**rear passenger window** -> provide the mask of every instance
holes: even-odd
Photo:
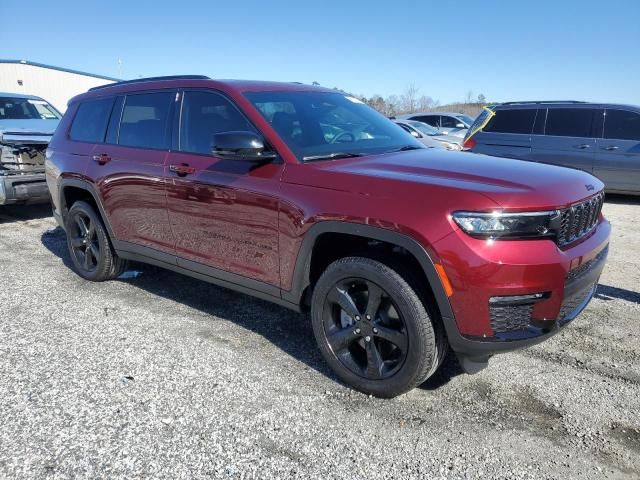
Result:
[[[536,116],[536,109],[509,109],[507,110],[497,110],[494,115],[483,129],[483,132],[520,134],[530,134],[533,128],[534,120]]]
[[[169,128],[171,123],[169,119],[170,108],[176,92],[155,92],[157,93],[133,94],[126,97],[119,130],[118,144],[126,146],[155,149],[168,149],[170,143]]]
[[[79,106],[69,132],[69,138],[72,140],[93,143],[101,143],[104,141],[105,133],[111,110],[114,102],[114,97],[104,98],[82,102]]]
[[[606,113],[604,128],[604,138],[608,139],[631,140],[636,140],[640,141],[640,114],[632,112],[620,110],[607,110]]]
[[[233,104],[220,94],[211,92],[185,91],[182,110],[182,123],[180,131],[180,151],[212,155],[214,136],[219,133],[233,131],[253,131],[254,129]]]
[[[592,137],[591,129],[594,111],[590,109],[564,108],[550,108],[547,115],[546,130],[546,135],[570,137]]]
[[[421,116],[411,117],[411,120],[414,120],[422,122],[432,126],[436,128],[440,128],[440,116],[434,115],[429,115],[427,116]]]
[[[449,116],[442,116],[441,119],[441,127],[444,128],[457,128],[457,124],[462,123],[461,121]]]

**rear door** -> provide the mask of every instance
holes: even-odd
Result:
[[[598,109],[591,105],[572,105],[571,107],[557,106],[548,106],[544,134],[532,135],[531,152],[531,157],[534,161],[565,166],[586,171],[592,174],[596,148],[596,125],[598,121],[597,115]]]
[[[171,142],[172,118],[176,94],[175,89],[145,92],[135,92],[119,97],[113,110],[104,142],[94,148],[87,173],[95,182],[117,240],[127,242],[131,245],[146,247],[161,252],[174,255],[174,240],[168,220],[164,171],[164,165]],[[127,249],[127,245],[118,245],[123,249]]]
[[[531,160],[531,137],[538,109],[534,106],[518,108],[497,109],[494,114],[480,131],[473,136],[477,143],[473,149],[473,153],[482,153],[490,155],[526,160]]]
[[[604,119],[604,128],[602,138],[597,139],[597,151],[594,163],[593,173],[605,183],[607,190],[612,191],[640,193],[640,113],[622,109],[606,109]]]

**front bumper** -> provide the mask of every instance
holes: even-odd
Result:
[[[0,205],[5,205],[19,203],[29,204],[38,203],[45,203],[49,202],[50,196],[46,182],[44,173],[22,173],[18,174],[0,175]]]
[[[455,319],[445,319],[449,342],[465,370],[472,373],[482,368],[493,354],[527,347],[545,340],[573,321],[587,305],[595,293],[598,280],[606,262],[610,230],[610,225],[603,217],[592,233],[582,241],[563,250],[549,240],[489,242],[470,238],[462,232],[456,232],[437,243],[437,251],[442,252],[441,259],[455,292],[450,300]],[[507,308],[495,308],[491,303],[492,298],[510,297],[543,293],[539,300],[516,304]]]

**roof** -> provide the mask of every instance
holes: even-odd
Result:
[[[640,107],[638,105],[626,104],[595,102],[571,101],[519,101],[517,102],[512,102],[498,103],[490,106],[490,108],[494,110],[499,109],[516,109],[526,107],[536,108],[541,106],[544,107],[554,106],[561,107],[584,108],[630,108],[637,111]]]
[[[0,97],[19,98],[29,99],[34,100],[45,100],[37,96],[20,93],[19,93],[0,92]]]
[[[282,82],[239,80],[215,80],[197,75],[179,75],[175,76],[143,78],[96,87],[71,99],[70,103],[80,99],[145,90],[179,88],[208,88],[220,90],[226,92],[293,91],[308,91],[321,92],[344,93],[322,87],[303,84],[298,82]]]
[[[100,75],[85,72],[66,68],[60,67],[24,60],[4,59],[0,59],[0,64],[14,64],[29,65],[42,68],[60,71],[74,74],[92,77],[117,82],[121,81],[121,79]]]

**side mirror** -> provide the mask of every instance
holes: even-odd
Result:
[[[420,138],[420,134],[419,136],[418,132],[412,130],[411,132],[410,130],[410,133],[413,137],[418,138]]]
[[[214,135],[212,154],[222,159],[259,162],[257,161],[272,161],[277,157],[277,153],[266,149],[263,138],[259,135],[250,131],[232,131],[221,133]]]
[[[464,129],[467,128],[463,123],[457,123],[456,126],[456,128]]]

